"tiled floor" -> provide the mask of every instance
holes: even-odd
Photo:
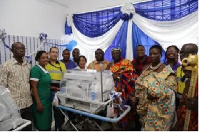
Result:
[[[90,121],[85,121],[87,122],[82,123],[84,122],[80,122],[74,126],[79,130],[93,131],[97,131],[100,130],[95,124],[94,122]],[[73,131],[75,130],[73,126],[68,122],[67,123],[63,125],[62,129],[68,131]],[[102,125],[100,126],[102,130],[107,130],[111,128],[109,127],[111,127],[109,123],[102,123]],[[54,131],[55,131],[55,121],[52,122],[51,130]]]
[[[93,131],[98,130],[96,131],[100,130],[97,126],[92,119],[90,119],[87,117],[80,115],[78,117],[78,115],[74,118],[78,119],[74,121],[78,123],[73,123],[77,125],[74,126],[79,130],[86,130],[91,131],[91,130]],[[73,126],[72,126],[68,120],[68,117],[66,113],[64,113],[65,115],[65,123],[62,128],[63,130],[70,131],[70,130],[73,131],[75,130]],[[107,123],[108,122],[104,122],[100,124],[102,125],[100,126],[102,130],[109,130],[111,128],[111,124]],[[52,120],[51,130],[54,131],[55,131],[55,125],[54,116],[52,112],[53,122]]]

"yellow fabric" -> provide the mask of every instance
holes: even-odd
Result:
[[[183,94],[183,93],[185,86],[185,81],[182,82],[181,80],[184,75],[185,75],[182,69],[182,66],[181,66],[177,68],[177,75],[178,85],[177,92],[181,94]]]
[[[65,64],[60,61],[58,62],[60,63],[50,63],[52,64],[49,63],[45,66],[46,70],[50,73],[52,81],[53,80],[62,80],[63,74],[65,71],[66,73],[66,69]]]

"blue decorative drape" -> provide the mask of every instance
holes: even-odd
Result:
[[[135,9],[136,13],[146,18],[155,20],[160,21],[170,21],[181,18],[191,13],[196,11],[198,8],[198,0],[154,0],[152,1],[144,2],[136,4],[133,5]],[[75,26],[80,32],[86,36],[93,38],[93,37],[97,37],[102,35],[108,31],[119,21],[122,14],[120,10],[121,7],[116,7],[114,8],[108,9],[100,11],[95,12],[91,12],[80,14],[74,14],[73,17],[73,21]],[[66,20],[65,28],[66,34],[70,33],[71,32],[69,26],[68,27],[67,22]]]
[[[142,3],[134,4],[135,9],[137,14],[139,14],[144,17],[150,19],[156,20],[159,21],[170,21],[181,18],[191,13],[196,11],[198,8],[198,0],[154,0],[152,1],[144,2]]]
[[[139,45],[143,45],[145,48],[145,54],[149,56],[149,50],[152,45],[154,45],[159,44],[151,38],[147,36],[144,32],[140,30],[134,22],[132,24],[132,41],[133,55],[135,59],[137,57],[136,48]],[[164,62],[165,58],[165,52],[163,49],[162,55],[161,62]]]
[[[95,12],[91,12],[82,14],[74,14],[73,17],[73,21],[75,26],[80,32],[86,36],[91,37],[91,38],[101,36],[108,31],[114,26],[116,25],[116,24],[120,19],[121,14],[120,9],[120,7],[116,7],[116,8],[109,9]]]
[[[104,57],[106,60],[111,61],[112,61],[111,49],[112,50],[114,48],[120,48],[122,52],[121,53],[121,57],[124,58],[125,58],[126,52],[126,43],[127,35],[128,21],[124,21],[121,27],[112,43],[105,52]]]
[[[128,23],[126,20],[130,19],[131,17],[132,16],[127,16],[127,14],[122,14],[120,10],[121,7],[117,7],[113,8],[100,11],[95,12],[91,12],[80,14],[74,14],[73,17],[73,21],[76,28],[83,34],[88,37],[92,38],[101,36],[107,32],[116,25],[116,24],[120,19],[124,20],[124,22],[121,27],[112,43],[108,48],[105,53],[105,58],[110,61],[112,60],[111,51],[112,48],[114,48],[118,47],[122,49],[122,58],[125,58],[126,50],[126,43]],[[136,4],[133,4],[133,5],[135,9],[136,13],[146,18],[159,21],[171,21],[182,18],[198,10],[198,0],[151,0],[153,1],[144,2]],[[157,43],[145,34],[133,23],[132,35],[133,45],[133,49],[134,59],[136,56],[136,48],[138,44],[141,44],[145,46],[147,56],[149,53],[149,49],[152,45],[157,44]],[[164,51],[163,53],[162,62],[164,59]]]
[[[72,34],[72,29],[70,25],[69,27],[67,21],[66,20],[65,27],[65,34],[69,35]]]

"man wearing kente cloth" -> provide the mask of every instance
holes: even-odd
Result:
[[[115,62],[111,63],[110,69],[113,74],[113,78],[115,83],[115,91],[118,92],[122,92],[122,101],[124,105],[128,105],[131,106],[131,111],[123,118],[117,124],[117,129],[120,130],[132,130],[132,128],[130,128],[134,126],[133,122],[134,120],[134,114],[136,111],[136,106],[133,104],[132,99],[134,97],[134,93],[135,81],[137,76],[130,60],[121,58],[121,50],[117,48],[112,50],[112,57],[114,61]]]

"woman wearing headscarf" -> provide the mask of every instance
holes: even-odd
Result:
[[[136,88],[135,86],[136,92],[136,97],[138,100],[137,111],[140,116],[140,120],[142,125],[142,130],[149,131],[166,131],[171,129],[175,123],[175,92],[177,88],[176,76],[175,76],[174,72],[169,65],[165,65],[160,62],[161,57],[162,53],[162,47],[158,45],[153,45],[150,49],[150,57],[152,61],[150,65],[146,67],[142,73],[138,78],[136,81]]]

